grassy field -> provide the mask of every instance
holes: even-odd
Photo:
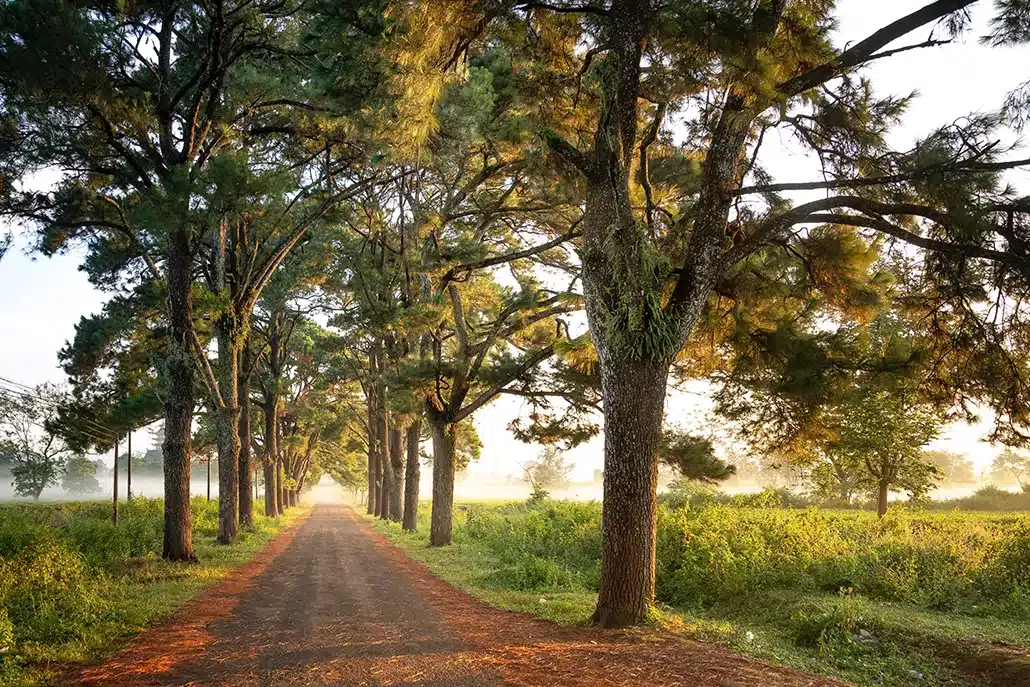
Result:
[[[139,498],[121,505],[119,526],[110,523],[110,503],[18,504],[0,505],[0,650],[0,687],[53,684],[60,664],[99,658],[118,646],[122,640],[168,614],[249,559],[303,510],[295,508],[279,519],[258,515],[253,529],[242,531],[237,546],[216,546],[217,501],[192,500],[194,540],[200,563],[193,565],[161,562],[163,510],[161,500]]]
[[[660,507],[657,561],[657,623],[698,638],[722,642],[744,653],[863,685],[1016,685],[1030,673],[1025,651],[1030,645],[1030,514],[893,510],[882,522],[869,512],[704,504]],[[585,622],[593,608],[600,571],[600,504],[546,501],[538,504],[468,505],[457,508],[454,547],[428,549],[428,509],[421,513],[418,534],[403,533],[397,524],[378,522],[378,528],[441,576],[487,602],[563,623]]]

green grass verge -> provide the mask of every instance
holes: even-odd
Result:
[[[986,684],[959,664],[963,657],[997,650],[996,645],[1026,649],[1030,644],[1030,621],[1022,601],[977,605],[971,591],[965,589],[954,605],[932,606],[939,595],[928,596],[918,587],[902,602],[887,597],[909,587],[894,584],[879,595],[826,591],[799,572],[796,580],[775,577],[764,583],[708,599],[704,603],[660,605],[654,620],[664,628],[701,640],[720,642],[744,654],[864,686],[905,687],[909,686],[976,687]],[[565,624],[586,623],[596,601],[596,551],[592,538],[599,537],[598,524],[583,514],[586,505],[553,502],[535,507],[496,507],[459,504],[455,516],[455,544],[446,548],[428,547],[428,508],[422,507],[418,533],[403,532],[398,524],[375,519],[377,530],[444,579],[489,604]],[[926,513],[916,521],[965,533],[970,527],[1003,525],[1006,531],[1024,515]],[[701,564],[727,566],[740,559],[755,529],[743,526],[720,533],[735,549],[734,556]],[[862,527],[847,536],[870,537],[880,525],[874,518],[850,517],[841,521],[842,529]],[[866,579],[888,585],[887,574],[895,568],[866,561]],[[659,575],[671,568],[667,552],[660,551]],[[770,519],[817,516],[799,513],[769,513]],[[693,561],[691,550],[677,551],[682,567]],[[540,542],[554,537],[557,544],[548,552]],[[763,579],[770,571],[754,568],[753,579]],[[736,517],[725,511],[718,511],[719,517]],[[763,565],[759,556],[747,565]],[[713,583],[726,583],[726,579],[713,577]]]
[[[100,659],[122,645],[125,639],[158,622],[242,565],[307,509],[295,507],[279,518],[268,518],[256,512],[254,526],[241,530],[237,545],[217,545],[217,502],[193,501],[194,542],[199,564],[168,563],[160,559],[161,502],[157,500],[138,499],[132,504],[123,504],[120,525],[116,529],[108,520],[109,503],[89,503],[0,506],[0,575],[6,570],[35,581],[34,590],[22,590],[16,584],[0,582],[0,611],[9,616],[14,645],[0,659],[0,687],[41,687],[57,684],[63,665]]]

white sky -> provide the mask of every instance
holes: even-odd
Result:
[[[915,89],[920,93],[893,142],[900,148],[938,126],[973,112],[997,110],[1007,92],[1030,78],[1030,48],[984,48],[976,41],[984,32],[994,4],[983,0],[972,6],[975,30],[960,42],[947,46],[913,51],[874,63],[864,72],[871,77],[878,94],[906,94]],[[57,362],[57,352],[74,334],[74,326],[81,316],[98,311],[107,296],[93,289],[78,268],[80,254],[34,259],[24,254],[24,240],[0,262],[0,375],[27,384],[65,381]],[[518,412],[522,402],[506,397],[476,415],[476,424],[484,444],[483,457],[471,472],[482,475],[521,474],[520,463],[533,457],[537,449],[514,440],[505,427]],[[839,3],[840,43],[854,43],[891,21],[925,4],[930,0],[844,0]],[[949,429],[942,446],[968,454],[980,467],[988,463],[997,450],[979,441],[983,429],[958,424]],[[810,159],[782,149],[764,158],[765,165],[777,172],[776,177],[785,181],[817,180],[819,172]],[[577,463],[574,479],[587,479],[602,463],[599,439],[580,447],[571,456]],[[669,421],[692,425],[700,407],[694,396],[673,393],[668,403]],[[1030,189],[1028,172],[1012,173],[1012,183]],[[897,42],[901,45],[925,40],[928,33],[925,29]],[[134,436],[140,450],[147,448],[148,434],[141,432]]]

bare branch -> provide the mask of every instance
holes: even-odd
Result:
[[[883,48],[892,42],[916,29],[973,4],[977,0],[937,0],[883,27],[839,55],[835,61],[825,63],[803,74],[797,76],[781,84],[778,89],[782,95],[789,97],[797,95],[817,86],[856,66],[868,61]]]

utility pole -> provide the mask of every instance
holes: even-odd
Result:
[[[206,460],[207,464],[207,500],[210,501],[211,499],[211,458],[209,455]]]
[[[132,428],[130,427],[128,431],[127,444],[127,500],[131,502],[133,497],[132,490]]]
[[[118,523],[118,469],[119,447],[119,441],[116,436],[114,447],[113,484],[113,522],[116,526]]]

